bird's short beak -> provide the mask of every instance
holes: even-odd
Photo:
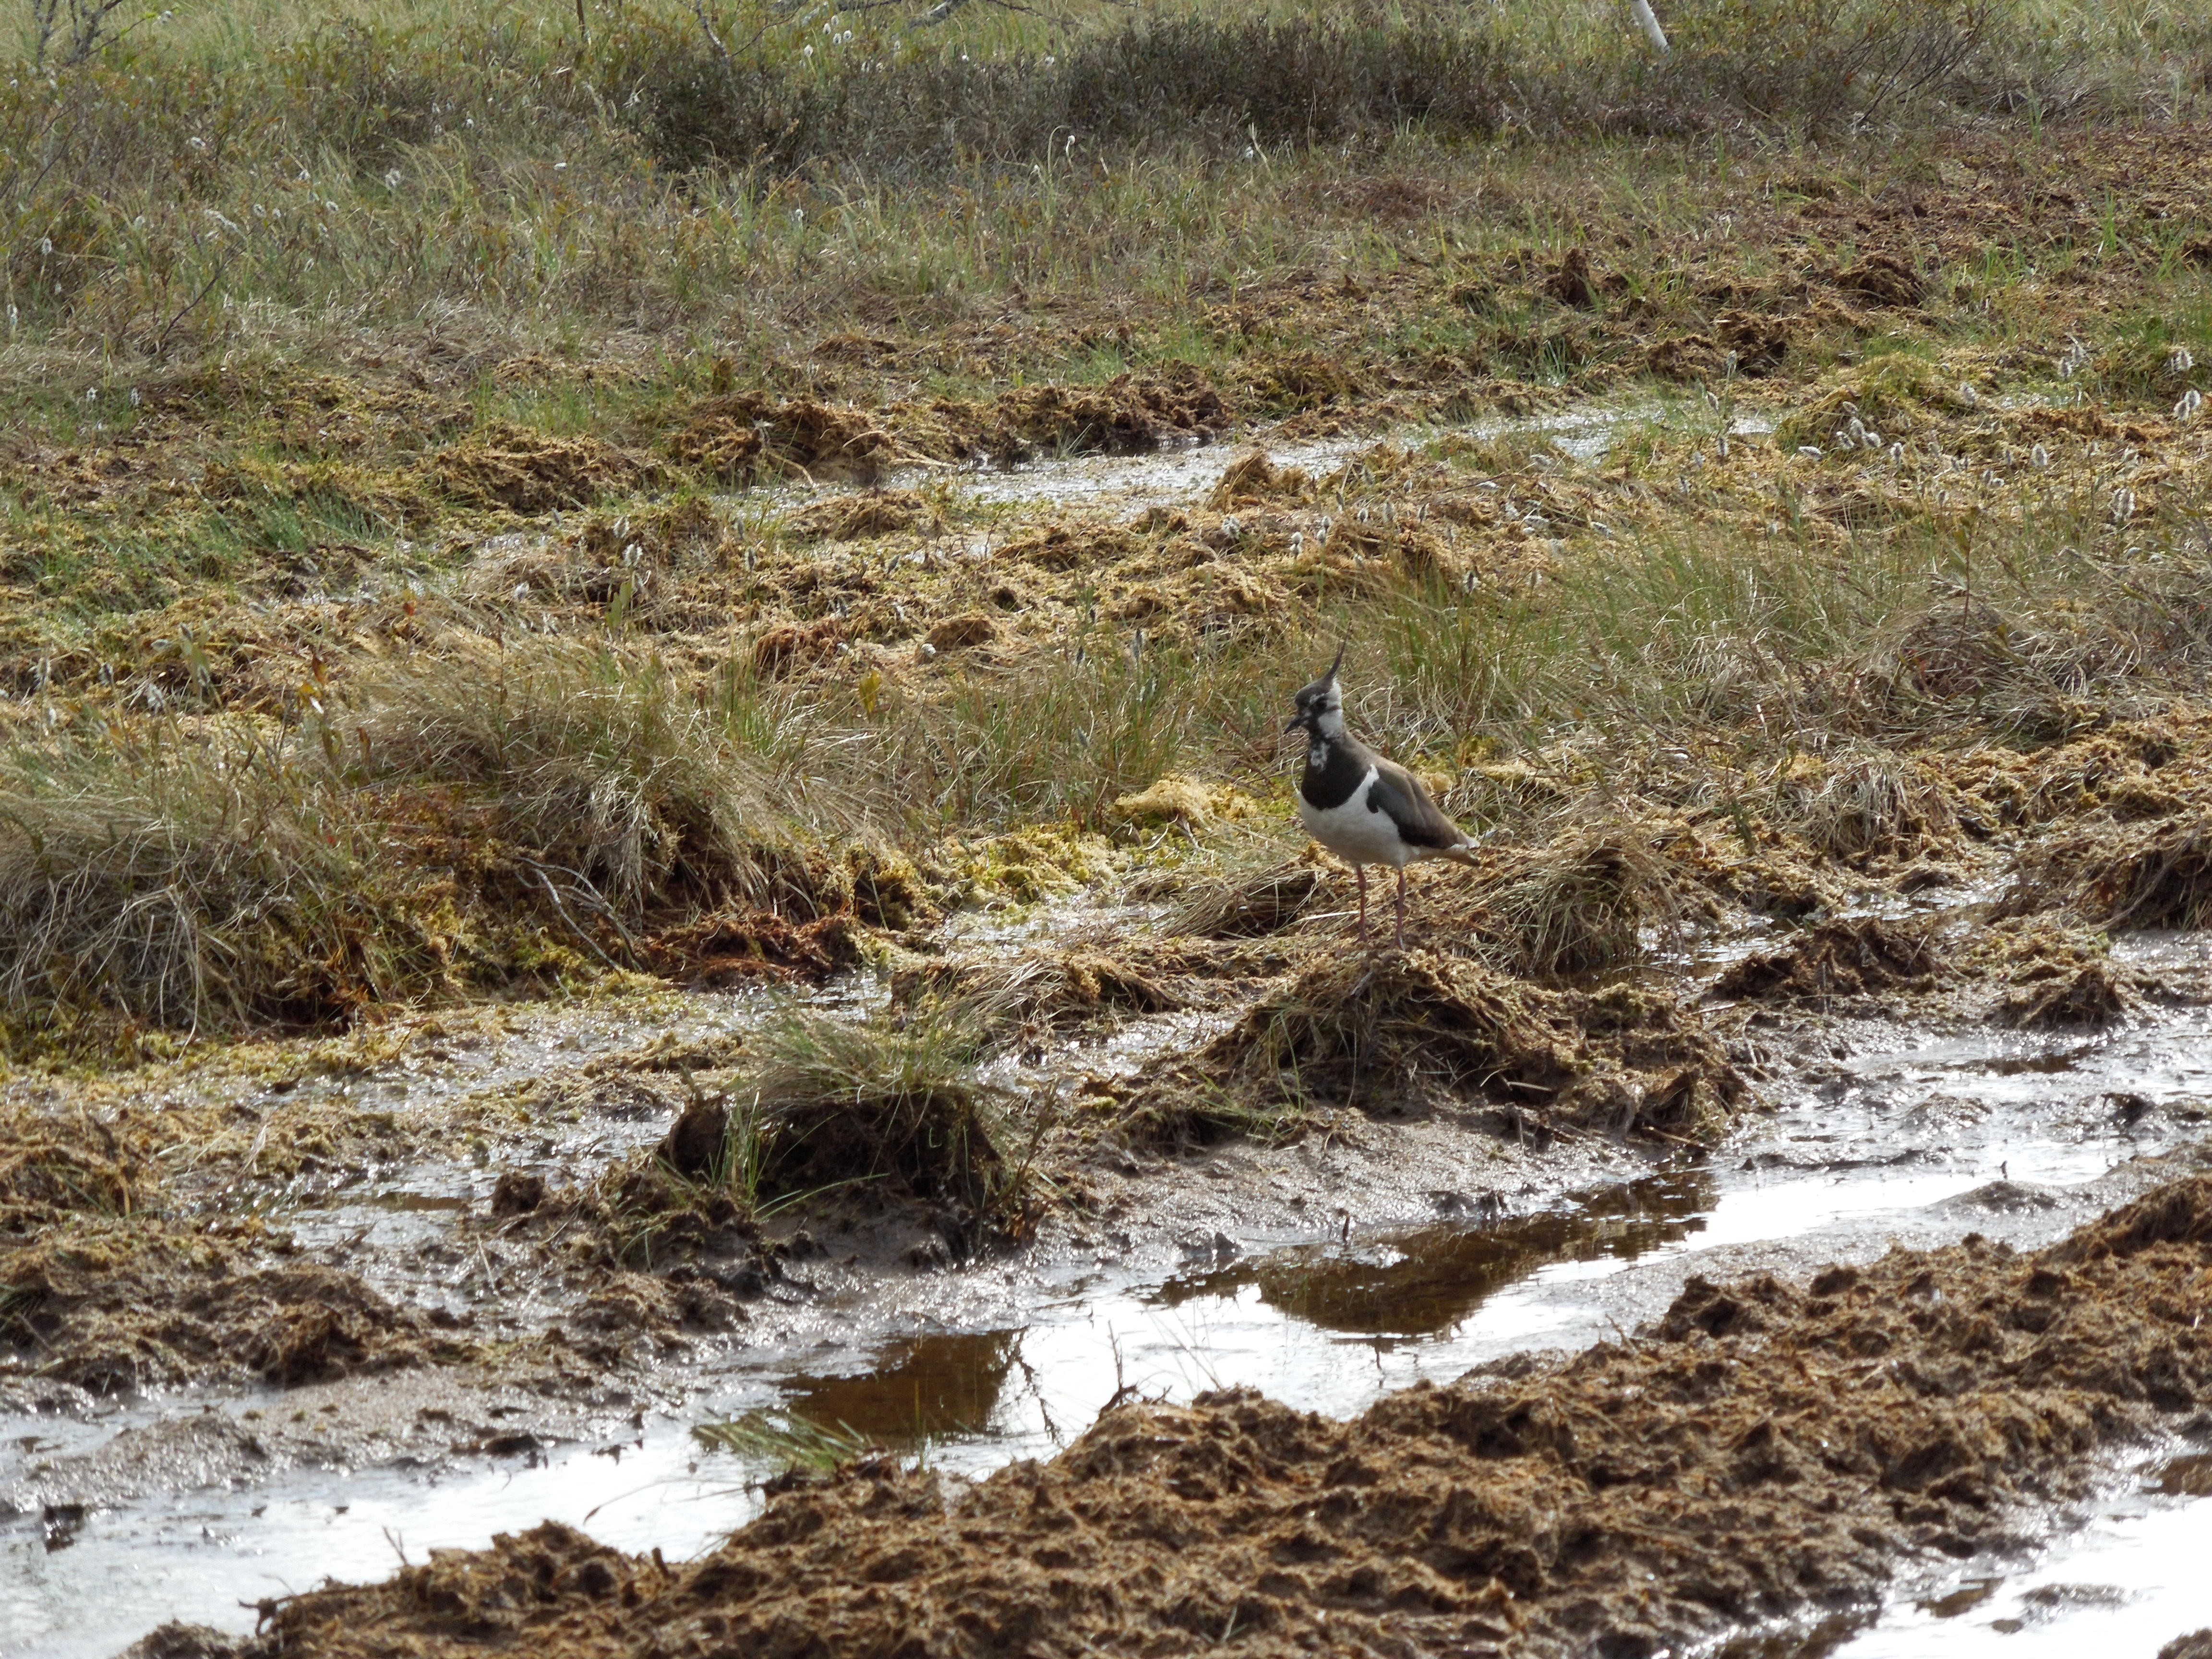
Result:
[[[1286,733],[1297,729],[1304,723],[1304,715],[1294,715],[1286,723],[1283,730]]]

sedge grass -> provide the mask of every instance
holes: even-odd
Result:
[[[654,654],[620,654],[602,643],[537,637],[506,643],[448,635],[438,653],[379,663],[355,681],[352,712],[337,721],[343,747],[357,752],[363,773],[376,778],[434,779],[495,800],[504,832],[635,921],[650,902],[680,890],[697,904],[762,886],[758,852],[785,839],[787,816],[769,807],[763,769],[675,685]]]
[[[872,1185],[978,1213],[1006,1195],[1012,1164],[1007,1094],[977,1069],[991,1048],[991,1011],[973,1001],[927,1002],[889,1017],[854,1020],[799,1005],[787,1006],[750,1040],[732,1095],[752,1102],[758,1136],[757,1190],[764,1199]]]
[[[736,1419],[695,1425],[692,1436],[708,1449],[730,1452],[750,1462],[767,1464],[780,1473],[799,1471],[826,1475],[862,1458],[881,1453],[882,1449],[872,1439],[842,1423],[829,1427],[795,1413],[754,1412]]]
[[[1731,126],[1849,132],[1870,118],[2026,108],[2184,119],[2201,99],[2212,25],[2165,8],[2055,0],[1856,0],[1773,7],[1697,0],[1674,9],[1678,52],[1655,65],[1610,3],[1533,0],[1480,16],[1433,3],[1372,17],[1289,4],[1039,17],[971,6],[944,31],[915,32],[890,13],[831,19],[820,5],[721,15],[722,37],[750,41],[733,64],[681,6],[623,8],[580,37],[570,9],[474,13],[438,3],[400,9],[222,5],[149,24],[103,58],[51,77],[17,74],[1,90],[0,245],[9,247],[9,349],[69,348],[98,376],[140,361],[275,349],[341,360],[367,327],[514,349],[636,331],[709,341],[765,368],[794,330],[891,305],[926,326],[986,312],[1007,292],[1187,296],[1222,272],[1281,270],[1319,257],[1387,264],[1399,250],[1363,213],[1314,214],[1396,144],[1440,161],[1510,119],[1630,174],[1647,139]],[[1579,211],[1569,198],[1486,233],[1559,243]]]
[[[155,1025],[197,1026],[204,1019],[321,1020],[351,1007],[407,994],[437,977],[442,967],[435,939],[379,868],[373,831],[352,815],[312,749],[196,733],[161,723],[120,740],[15,747],[0,761],[0,1002],[13,1025],[76,1007],[102,1009]]]

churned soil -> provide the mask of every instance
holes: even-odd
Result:
[[[1471,961],[1427,951],[1392,951],[1371,957],[1335,955],[1311,958],[1292,981],[1252,1004],[1236,1024],[1191,1056],[1155,1066],[1133,1111],[1138,1125],[1162,1128],[1238,1125],[1275,1111],[1323,1103],[1398,1112],[1476,1103],[1492,1109],[1516,1133],[1566,1126],[1674,1139],[1717,1139],[1751,1091],[1699,1015],[1664,990],[1618,982],[1591,992],[1534,986]]]
[[[1203,1395],[1186,1407],[1121,1403],[1051,1462],[1020,1462],[972,1486],[877,1459],[816,1480],[788,1476],[763,1516],[708,1556],[681,1566],[622,1554],[552,1523],[477,1552],[442,1552],[375,1586],[330,1588],[264,1606],[262,1630],[231,1652],[256,1659],[456,1655],[496,1648],[548,1656],[1166,1654],[1218,1644],[1253,1655],[1651,1655],[1740,1623],[1853,1606],[1911,1564],[2006,1547],[2034,1529],[2033,1506],[2085,1492],[2104,1449],[2154,1434],[2212,1428],[2212,1177],[2172,1182],[2031,1255],[1981,1238],[1821,1272],[1805,1283],[1692,1280],[1657,1325],[1572,1357],[1522,1358],[1391,1396],[1351,1422],[1298,1413],[1241,1389]]]

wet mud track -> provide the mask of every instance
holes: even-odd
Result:
[[[1302,1412],[1246,1389],[1207,1389],[1188,1403],[1113,1406],[1051,1462],[1021,1462],[972,1487],[881,1457],[824,1480],[790,1482],[761,1520],[691,1564],[621,1553],[556,1524],[402,1571],[383,1587],[314,1594],[277,1607],[258,1652],[462,1651],[501,1638],[564,1652],[737,1651],[1180,1651],[1237,1634],[1255,1652],[1661,1652],[1681,1638],[1873,1596],[1904,1563],[1960,1562],[2021,1545],[2024,1515],[2085,1497],[2084,1462],[2098,1452],[2203,1426],[2212,1358],[2203,1335],[2212,1178],[2172,1178],[2039,1251],[2023,1252],[1979,1231],[1932,1250],[1897,1249],[1790,1285],[1766,1273],[1722,1284],[1693,1275],[1645,1332],[1565,1355],[1512,1356],[1443,1387],[1417,1384],[1348,1420]]]
[[[2195,1167],[2212,1079],[2212,1020],[2185,1009],[2101,1035],[1927,1032],[1871,1018],[1826,1020],[1771,1068],[1772,1111],[1707,1156],[1557,1146],[1542,1158],[1447,1121],[1379,1121],[1284,1146],[1231,1142],[1130,1176],[1118,1215],[1053,1221],[1029,1248],[949,1273],[903,1271],[817,1246],[787,1263],[775,1294],[748,1302],[741,1334],[558,1376],[530,1366],[462,1373],[417,1369],[277,1389],[188,1389],[83,1411],[20,1411],[9,1425],[9,1632],[28,1652],[112,1653],[162,1615],[240,1630],[240,1604],[278,1603],[328,1577],[372,1579],[431,1548],[472,1548],[550,1518],[625,1553],[690,1560],[759,1508],[775,1461],[702,1445],[690,1425],[753,1416],[846,1428],[908,1467],[955,1479],[1063,1453],[1117,1400],[1171,1404],[1250,1388],[1285,1410],[1353,1419],[1391,1391],[1597,1346],[1668,1317],[1689,1284],[1770,1276],[1798,1285],[1837,1263],[1873,1266],[1894,1244],[1942,1249],[1966,1236],[2032,1250]],[[420,1238],[482,1213],[495,1183],[489,1167],[434,1162],[302,1208],[293,1223],[311,1249],[345,1243],[364,1262],[406,1263]],[[1999,1607],[2015,1547],[2065,1525],[2048,1504],[2095,1498],[2142,1436],[2183,1426],[2133,1420],[2015,1495],[2039,1504],[1960,1540]],[[627,1054],[659,1028],[696,1045],[748,1016],[744,1000],[678,999],[573,1038]],[[1874,1615],[1878,1583],[1957,1578],[1959,1560],[1909,1541],[1850,1586],[1855,1620]],[[672,1102],[653,1115],[588,1121],[569,1138],[610,1158],[663,1130]],[[483,1081],[548,1065],[543,1042],[529,1034],[485,1058]],[[2196,952],[2179,937],[2129,949],[2171,969]],[[1729,1616],[1795,1618],[1783,1591]],[[453,1291],[413,1283],[386,1267],[395,1297]],[[497,1273],[465,1297],[498,1301]],[[2037,1614],[2100,1615],[2095,1601]]]

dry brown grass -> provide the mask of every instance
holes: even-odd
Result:
[[[141,741],[15,750],[0,775],[0,1000],[11,1025],[97,1009],[157,1025],[196,1026],[204,1019],[321,1020],[377,1000],[404,995],[439,975],[441,954],[433,926],[402,902],[377,856],[374,827],[355,815],[319,754],[299,738],[269,743],[171,729]]]
[[[635,923],[650,905],[678,895],[696,907],[763,889],[763,852],[787,842],[791,812],[769,807],[766,769],[736,743],[724,724],[688,696],[654,653],[613,650],[598,643],[538,637],[503,643],[452,633],[436,651],[368,665],[350,682],[350,709],[333,722],[340,750],[370,778],[428,779],[461,788],[495,806],[501,833],[521,859]]]
[[[1511,972],[1547,979],[1581,978],[1628,966],[1647,956],[1646,931],[1674,923],[1678,905],[1670,899],[1675,880],[1663,862],[1633,836],[1605,830],[1582,835],[1532,856],[1513,874],[1480,890],[1472,927],[1485,954]]]

